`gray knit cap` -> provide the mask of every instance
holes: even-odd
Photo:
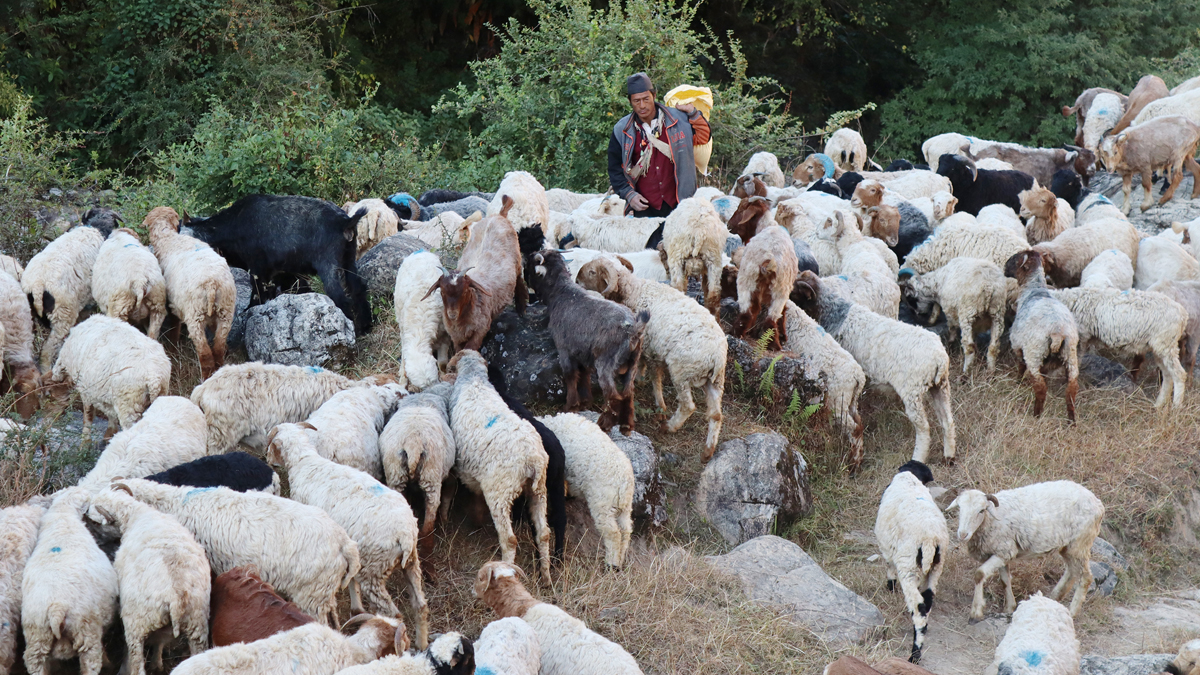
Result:
[[[648,91],[653,93],[655,89],[648,75],[644,72],[639,72],[632,75],[627,78],[627,96],[630,96]]]

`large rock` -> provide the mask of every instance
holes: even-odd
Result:
[[[629,457],[635,476],[635,489],[633,503],[633,516],[657,527],[664,525],[668,517],[665,501],[664,481],[658,469],[658,456],[650,439],[644,435],[634,431],[627,437],[621,434],[615,426],[609,433],[611,440]],[[593,422],[598,420],[600,414],[586,410],[582,415]]]
[[[812,499],[806,462],[799,452],[791,448],[786,438],[776,433],[762,433],[723,442],[702,473],[695,499],[696,508],[721,534],[729,543],[736,544],[770,533],[776,523],[784,525],[808,513],[811,509]]]
[[[1130,222],[1138,229],[1149,234],[1154,234],[1170,226],[1172,222],[1187,222],[1200,216],[1200,199],[1190,200],[1193,182],[1193,177],[1186,172],[1172,199],[1162,206],[1157,205],[1157,200],[1161,197],[1163,182],[1155,182],[1152,187],[1154,205],[1144,213],[1140,210],[1143,194],[1140,178],[1135,177],[1131,194],[1133,206],[1129,214]],[[1103,193],[1120,209],[1124,204],[1121,189],[1121,178],[1117,175],[1099,171],[1090,182],[1089,190]]]
[[[1079,356],[1080,368],[1080,378],[1085,386],[1099,388],[1116,388],[1127,394],[1131,394],[1137,391],[1137,386],[1133,381],[1123,365],[1094,353],[1087,353]]]
[[[1105,657],[1098,655],[1086,655],[1081,659],[1080,675],[1150,675],[1162,672],[1165,666],[1175,658],[1175,654],[1140,654],[1120,657]]]
[[[1097,538],[1093,544],[1090,555],[1090,567],[1093,577],[1093,584],[1089,590],[1094,591],[1103,596],[1111,596],[1118,582],[1118,576],[1117,571],[1128,571],[1129,565],[1125,558],[1107,541],[1102,538]]]
[[[245,340],[248,357],[252,360],[289,365],[320,366],[346,360],[355,344],[354,325],[326,295],[313,293],[296,295],[282,295],[264,304],[251,308],[246,323]]]
[[[253,283],[251,275],[245,270],[238,268],[230,268],[235,283],[236,293],[235,311],[230,331],[227,340],[227,345],[232,348],[243,344],[245,335],[245,327],[249,312],[248,312],[253,293]]]
[[[1200,632],[1200,589],[1193,589],[1170,594],[1158,598],[1145,608],[1116,607],[1113,614],[1131,631],[1145,631],[1149,633],[1155,631],[1177,630],[1183,632]]]
[[[530,305],[522,316],[512,311],[503,312],[494,321],[481,349],[482,354],[489,364],[496,364],[505,377],[510,395],[527,404],[532,402],[561,405],[565,402],[565,387],[555,345],[548,329],[549,313],[544,305]],[[594,396],[600,394],[594,389]]]
[[[402,232],[387,238],[366,252],[357,262],[357,269],[366,284],[371,295],[391,298],[394,293],[397,273],[404,259],[410,254],[427,248],[426,244],[418,239]]]
[[[795,543],[768,534],[742,544],[726,555],[705,558],[717,569],[740,579],[746,593],[753,601],[778,607],[787,612],[791,620],[811,630],[836,649],[871,637],[885,625],[884,617],[879,609],[829,576]]]

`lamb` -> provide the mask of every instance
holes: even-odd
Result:
[[[940,191],[929,197],[910,199],[909,203],[918,209],[926,218],[932,230],[937,228],[940,223],[954,213],[957,206],[958,200],[949,191]]]
[[[1081,131],[1077,131],[1076,142],[1094,153],[1098,151],[1101,140],[1119,123],[1124,111],[1124,106],[1118,95],[1114,93],[1103,93],[1095,97],[1090,110],[1086,114],[1083,122]]]
[[[1041,256],[1036,249],[1016,254],[1005,264],[1005,276],[1015,279],[1020,289],[1015,317],[1010,333],[1010,342],[1017,360],[1019,380],[1027,367],[1030,374],[1035,392],[1034,415],[1041,416],[1047,389],[1042,370],[1047,358],[1054,356],[1066,367],[1068,379],[1066,390],[1067,415],[1071,423],[1075,422],[1075,399],[1078,388],[1078,365],[1079,331],[1075,318],[1070,309],[1047,290]]]
[[[619,195],[613,194],[597,195],[583,202],[569,213],[596,217],[611,216],[623,216],[626,211],[626,202]],[[714,188],[699,188],[699,190],[709,189],[720,192]]]
[[[140,241],[132,230],[121,228],[113,231],[101,246],[96,256],[92,272],[91,293],[101,311],[111,317],[131,323],[148,320],[147,336],[155,340],[167,313],[167,288],[157,259]]]
[[[405,498],[358,469],[338,464],[321,456],[317,449],[319,429],[308,423],[278,425],[268,438],[268,456],[270,463],[287,468],[291,498],[303,504],[319,508],[345,529],[358,548],[361,568],[350,582],[351,613],[363,613],[363,596],[372,610],[387,616],[399,616],[399,612],[385,585],[397,565],[404,571],[413,612],[418,617],[417,644],[422,649],[428,645],[428,608],[424,593],[417,547],[418,525]]]
[[[952,225],[947,223],[942,225],[928,241],[914,249],[904,260],[904,266],[912,269],[917,273],[924,274],[944,265],[956,257],[970,257],[988,260],[998,265],[1004,264],[1012,255],[1028,249],[1029,245],[1025,239],[1006,227],[970,224]],[[951,220],[958,217],[957,213]]]
[[[342,528],[320,509],[294,501],[258,492],[239,493],[227,488],[192,488],[168,486],[141,479],[113,481],[112,489],[125,491],[138,500],[175,518],[193,534],[206,551],[212,571],[218,575],[238,566],[255,565],[265,580],[297,604],[301,610],[327,625],[336,618],[337,592],[360,572],[358,548]]]
[[[19,282],[24,271],[23,267],[18,260],[8,255],[0,254],[0,272],[6,273],[14,279]]]
[[[916,170],[896,172],[865,172],[861,174],[864,179],[871,179],[881,181],[891,191],[907,199],[915,199],[925,197],[931,197],[940,192],[949,192],[952,188],[951,181],[946,177],[926,169],[916,169]]]
[[[515,617],[523,619],[537,634],[541,654],[539,674],[544,675],[642,675],[642,671],[631,655],[618,645],[593,632],[581,621],[552,604],[539,602],[529,594],[518,578],[525,576],[519,567],[506,562],[489,562],[484,565],[477,574],[473,593],[502,618]]]
[[[862,171],[868,160],[866,144],[861,135],[856,131],[846,128],[841,128],[832,133],[825,143],[823,153],[832,158],[838,167],[847,171]]]
[[[725,230],[710,202],[691,198],[682,200],[664,222],[663,241],[668,259],[672,287],[681,292],[686,292],[688,277],[700,276],[705,306],[715,315],[720,301],[721,255],[726,237]]]
[[[149,233],[149,238],[162,270],[167,289],[167,300],[170,311],[186,326],[200,362],[202,377],[207,378],[224,363],[227,337],[232,324],[236,303],[236,287],[228,263],[200,239],[179,234],[179,215],[168,207],[158,207],[149,213],[143,223]],[[211,347],[206,334],[210,329],[213,334]]]
[[[238,492],[259,491],[279,495],[280,479],[266,463],[254,456],[243,452],[231,452],[222,455],[206,456],[172,467],[163,471],[145,476],[146,480],[168,485],[196,487],[225,487]]]
[[[925,400],[930,399],[943,432],[943,457],[952,461],[955,455],[955,432],[950,402],[949,359],[939,339],[931,332],[873,313],[868,309],[845,300],[825,290],[822,281],[810,272],[800,274],[792,295],[793,301],[818,322],[860,365],[868,378],[891,386],[901,398],[916,434],[913,460],[925,462],[930,442],[929,426],[924,407]]]
[[[757,175],[761,177],[764,184],[769,187],[783,188],[786,184],[776,156],[769,152],[756,152],[749,160],[741,175]]]
[[[247,643],[264,639],[272,635],[314,622],[313,618],[302,612],[299,607],[277,595],[272,587],[261,579],[254,567],[235,567],[216,577],[212,582],[212,591],[210,604],[211,620],[211,636],[213,647],[221,647],[241,642]]]
[[[619,253],[638,251],[647,248],[650,240],[663,226],[665,219],[657,218],[641,218],[617,216],[598,216],[578,214],[572,214],[567,218],[566,225],[578,246],[604,251]]]
[[[1080,671],[1080,644],[1076,638],[1071,612],[1054,600],[1045,597],[1039,592],[1020,603],[1013,614],[1012,620],[995,652],[994,660],[983,673],[987,675],[1018,673],[1025,675],[1077,675]]]
[[[174,637],[187,636],[191,655],[195,656],[207,648],[209,631],[210,569],[204,550],[190,533],[175,519],[152,508],[121,492],[108,490],[93,498],[88,514],[120,529],[121,543],[113,563],[119,579],[120,612],[128,648],[128,668],[131,675],[144,675],[146,671],[144,647],[148,639],[152,651],[151,668],[161,672],[163,647]]]
[[[818,231],[819,238],[836,242],[842,262],[840,270],[854,300],[875,312],[892,319],[897,317],[901,293],[890,267],[841,212],[833,218],[826,221]]]
[[[1183,644],[1180,648],[1176,658],[1164,668],[1164,672],[1174,675],[1196,675],[1197,671],[1197,665],[1200,664],[1200,640],[1192,640]]]
[[[636,311],[648,311],[651,317],[645,332],[645,356],[653,368],[652,380],[656,405],[666,411],[662,388],[663,367],[669,372],[678,400],[677,411],[663,426],[671,433],[680,430],[695,408],[691,392],[694,386],[705,391],[708,431],[702,461],[710,459],[717,447],[723,419],[722,405],[727,353],[727,340],[717,321],[688,297],[669,286],[637,278],[623,265],[611,260],[601,259],[585,265],[579,276],[579,283],[586,289],[595,291]]]
[[[946,510],[959,509],[958,538],[967,545],[968,553],[982,564],[976,572],[975,593],[970,615],[973,623],[983,619],[984,606],[983,588],[990,576],[998,571],[1005,586],[1005,613],[1011,613],[1016,605],[1006,564],[1011,560],[1042,555],[1054,551],[1059,552],[1066,564],[1066,570],[1051,594],[1056,599],[1064,598],[1074,587],[1075,591],[1070,608],[1072,617],[1079,611],[1092,580],[1089,564],[1091,547],[1099,531],[1105,508],[1098,498],[1083,486],[1064,480],[1029,485],[992,494],[973,489],[962,491]]]
[[[184,397],[160,396],[147,408],[139,421],[131,427],[116,434],[110,440],[94,466],[77,484],[93,494],[107,487],[112,480],[125,477],[143,477],[206,456],[206,425],[203,412]]]
[[[118,599],[118,576],[105,554],[99,549],[81,518],[88,507],[90,495],[86,489],[74,487],[59,491],[41,521],[36,544],[25,566],[21,589],[21,621],[26,644],[24,660],[27,671],[31,673],[50,672],[48,659],[63,660],[78,656],[82,675],[100,675],[103,658],[102,636],[116,614]]]
[[[474,646],[470,640],[456,632],[441,634],[425,651],[414,654],[390,655],[368,663],[340,670],[337,675],[471,675],[478,672],[482,675],[487,675],[476,669]]]
[[[598,198],[602,198],[607,195],[602,194],[576,193],[560,188],[552,188],[545,191],[547,201],[548,209],[552,211],[563,213],[570,213],[586,202]]]
[[[1069,288],[1055,291],[1053,295],[1067,306],[1075,317],[1079,330],[1080,344],[1085,346],[1094,341],[1120,353],[1138,357],[1148,352],[1153,354],[1163,373],[1163,383],[1154,407],[1163,407],[1173,391],[1172,403],[1176,407],[1182,405],[1186,380],[1186,374],[1179,360],[1179,347],[1188,319],[1187,311],[1178,303],[1160,294],[1136,290],[1124,291],[1090,288]]]
[[[1112,288],[1118,290],[1128,290],[1133,287],[1135,275],[1132,263],[1125,253],[1113,249],[1109,249],[1099,254],[1086,266],[1081,274],[1080,286],[1086,288]]]
[[[982,207],[1001,202],[1016,211],[1020,209],[1019,193],[1032,187],[1035,181],[1031,175],[1018,171],[995,171],[977,169],[970,159],[956,155],[943,155],[939,161],[937,173],[949,178],[953,193],[958,199],[958,211],[976,215]]]
[[[1056,197],[1051,190],[1035,184],[1032,188],[1019,193],[1020,206],[1020,216],[1026,220],[1026,235],[1029,243],[1034,244],[1052,240],[1064,231],[1074,226],[1075,214],[1067,202]]]
[[[793,170],[792,176],[794,185],[810,185],[824,178],[835,179],[842,173],[837,169],[833,160],[829,155],[822,153],[814,153],[807,156],[804,161]]]
[[[743,250],[737,280],[739,314],[732,333],[744,338],[754,325],[761,325],[764,330],[774,330],[771,342],[777,349],[786,339],[786,324],[781,322],[784,306],[795,280],[798,269],[798,263],[791,239],[784,228],[772,225],[753,237]],[[836,240],[845,262],[847,255],[842,249],[840,240]],[[861,241],[861,234],[855,229],[853,233]]]
[[[1100,147],[1100,154],[1107,169],[1122,176],[1124,201],[1122,210],[1127,215],[1131,209],[1131,182],[1134,174],[1141,174],[1144,194],[1141,211],[1149,210],[1153,202],[1151,178],[1154,171],[1166,171],[1171,177],[1171,181],[1159,200],[1160,205],[1171,199],[1182,178],[1182,171],[1186,168],[1194,177],[1200,175],[1200,166],[1194,158],[1200,139],[1200,125],[1178,115],[1153,119],[1124,132],[1106,137]],[[1195,179],[1191,200],[1200,196],[1200,180]]]
[[[1161,280],[1145,290],[1162,294],[1180,304],[1185,309],[1188,318],[1180,348],[1180,360],[1186,374],[1190,375],[1195,367],[1197,350],[1200,346],[1200,280]]]
[[[1073,168],[1082,178],[1086,185],[1095,171],[1096,156],[1093,150],[1076,146],[1065,146],[1061,148],[1032,148],[1012,143],[990,143],[983,147],[971,148],[968,152],[968,157],[978,161],[984,158],[998,159],[1007,164],[1006,169],[1019,171],[1030,175],[1040,184],[1049,186],[1055,173],[1060,169]],[[993,167],[976,166],[981,169]]]
[[[550,208],[545,189],[530,173],[523,171],[513,171],[506,173],[489,205],[486,216],[502,215],[515,230],[536,226],[547,232]],[[513,206],[507,205],[510,200]]]
[[[424,495],[424,512],[419,534],[420,538],[428,537],[432,532],[442,499],[443,486],[455,462],[456,452],[453,434],[449,426],[446,398],[439,394],[427,392],[403,397],[379,436],[379,450],[387,485],[396,491],[402,491],[410,483],[417,483]]]
[[[994,370],[1004,329],[1004,319],[1008,303],[1008,292],[1003,270],[992,262],[973,258],[958,257],[946,265],[924,275],[906,274],[901,270],[902,286],[906,296],[916,300],[918,312],[924,314],[932,308],[930,323],[935,323],[939,306],[945,314],[952,341],[955,327],[959,329],[964,354],[963,371],[967,372],[975,358],[975,319],[987,319],[991,323],[990,340],[987,352],[987,370]]]
[[[516,231],[506,215],[515,202],[504,194],[504,208],[476,225],[453,273],[445,271],[428,290],[425,297],[440,289],[443,305],[443,321],[456,351],[465,349],[478,350],[493,321],[504,309],[511,297],[518,313],[523,313],[528,299],[528,293],[522,275],[522,262]],[[470,270],[476,270],[474,276],[466,276]]]
[[[1110,134],[1115,135],[1120,133],[1130,126],[1146,106],[1152,102],[1170,96],[1170,92],[1161,78],[1151,75],[1146,75],[1141,78],[1129,95],[1124,107],[1125,112],[1115,127],[1111,130]]]
[[[190,400],[203,411],[209,430],[207,441],[210,455],[226,452],[240,442],[254,448],[264,448],[266,434],[276,425],[286,422],[299,422],[306,419],[335,394],[351,387],[372,385],[379,381],[376,375],[357,382],[321,368],[249,362],[225,367],[193,389]]]
[[[979,225],[996,226],[1008,228],[1028,242],[1026,225],[1021,221],[1021,217],[1008,206],[1001,204],[992,204],[981,209],[974,222]]]
[[[421,297],[442,275],[440,262],[436,254],[426,251],[418,251],[405,258],[398,270],[394,294],[395,316],[400,329],[400,358],[398,382],[401,387],[422,390],[436,383],[439,375],[439,364],[448,360],[451,341],[442,320],[443,308],[442,295],[438,293]]]
[[[21,624],[22,586],[24,571],[37,541],[39,526],[45,512],[48,500],[44,498],[37,498],[25,504],[0,509],[0,671],[10,672],[16,660],[17,642]]]
[[[508,617],[495,620],[485,626],[474,646],[476,662],[476,672],[480,675],[539,675],[541,653],[537,635],[529,624],[517,617]],[[1174,675],[1190,675],[1182,672]]]
[[[566,481],[572,494],[582,495],[587,502],[592,518],[605,546],[605,564],[617,569],[624,565],[632,534],[632,503],[635,486],[633,469],[629,459],[595,423],[575,413],[561,413],[537,418],[559,439],[565,454]]]
[[[21,276],[21,287],[37,317],[49,322],[51,331],[41,347],[40,368],[44,372],[50,369],[67,335],[78,319],[81,311],[92,299],[91,292],[92,269],[96,258],[107,234],[96,228],[84,225],[73,228],[57,238],[30,260]]]
[[[1165,230],[1158,235],[1141,239],[1138,247],[1137,268],[1132,286],[1143,291],[1161,280],[1193,280],[1200,279],[1200,265],[1188,250],[1174,239],[1175,233],[1170,230]]]
[[[888,589],[893,590],[898,581],[914,626],[914,635],[910,661],[916,663],[920,661],[927,627],[927,616],[933,605],[938,580],[942,572],[945,556],[949,549],[949,534],[945,518],[926,486],[933,481],[932,471],[921,462],[911,461],[901,466],[885,491],[881,500],[874,529],[881,555],[887,565]]]
[[[102,315],[95,315],[71,329],[52,371],[52,382],[59,383],[69,380],[78,389],[83,405],[83,434],[86,438],[90,431],[93,409],[97,409],[111,421],[118,421],[122,429],[129,429],[158,396],[166,394],[170,383],[171,363],[160,343],[144,335],[125,322]],[[109,430],[116,430],[110,423]]]
[[[1066,230],[1051,241],[1032,246],[1041,255],[1046,275],[1059,288],[1078,285],[1083,269],[1098,255],[1105,250],[1114,249],[1126,254],[1132,261],[1137,258],[1141,235],[1127,220],[1119,219],[1090,220],[1085,224]]]
[[[346,632],[357,631],[349,636],[319,624],[308,624],[254,642],[234,644],[213,649],[185,660],[172,671],[173,675],[330,675],[352,666],[364,664],[386,656],[403,653],[408,645],[403,622],[392,618],[363,614],[350,619],[341,629]]]
[[[369,198],[356,202],[349,201],[342,205],[342,210],[349,216],[364,208],[366,212],[357,222],[356,227],[356,258],[361,258],[364,253],[390,236],[395,234],[399,231],[400,219],[397,213],[382,199]]]
[[[484,495],[498,534],[502,557],[506,561],[515,560],[516,538],[512,528],[511,508],[513,500],[523,493],[528,499],[531,520],[534,525],[539,562],[543,577],[549,580],[549,534],[546,518],[547,498],[546,487],[547,455],[534,428],[510,410],[488,381],[486,362],[476,351],[463,350],[450,363],[458,372],[450,402],[450,423],[456,446],[455,469],[459,479],[471,492]]]
[[[378,480],[384,477],[379,440],[380,433],[403,393],[403,389],[397,384],[388,383],[381,385],[349,388],[335,394],[306,419],[319,430],[314,435],[314,446],[320,456],[344,466],[355,468]]]
[[[571,281],[565,262],[557,251],[545,250],[533,256],[536,290],[547,306],[550,316],[550,331],[555,343],[567,390],[566,412],[578,410],[591,399],[591,371],[595,368],[607,406],[598,423],[606,431],[617,423],[627,436],[635,425],[633,402],[635,379],[643,347],[645,327],[651,315],[643,310],[636,315],[624,306],[589,293]],[[719,269],[711,284],[719,294]]]
[[[0,370],[7,366],[11,374],[11,384],[17,395],[14,408],[23,418],[29,418],[39,407],[39,392],[42,382],[41,375],[33,355],[33,328],[30,307],[19,282],[9,275],[0,273]]]
[[[1075,145],[1083,145],[1094,150],[1093,146],[1088,146],[1085,140],[1085,129],[1086,121],[1093,108],[1100,106],[1110,107],[1116,110],[1116,116],[1113,120],[1114,125],[1123,112],[1128,97],[1119,92],[1103,88],[1091,88],[1082,92],[1071,107],[1063,106],[1062,111],[1063,117],[1068,117],[1074,114],[1076,118],[1076,127],[1074,141]],[[1110,95],[1116,98],[1115,106],[1110,99],[1097,100],[1104,95]]]

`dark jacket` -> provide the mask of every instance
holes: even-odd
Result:
[[[694,194],[697,182],[693,148],[694,143],[692,127],[687,114],[677,109],[664,106],[656,101],[658,109],[664,111],[668,142],[673,151],[678,201],[688,198]],[[634,113],[629,113],[615,124],[608,148],[608,174],[613,191],[627,201],[635,190],[629,174],[636,135]],[[696,111],[695,116],[699,117],[700,113]]]

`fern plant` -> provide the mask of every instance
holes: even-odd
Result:
[[[776,355],[764,370],[759,383],[759,394],[766,404],[774,400],[775,386],[775,366],[782,357],[782,355]]]

